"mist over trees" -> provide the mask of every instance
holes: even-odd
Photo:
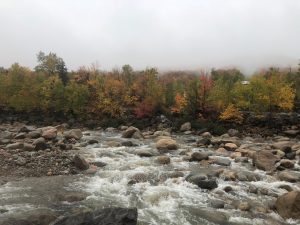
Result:
[[[206,116],[213,112],[220,115],[219,119],[239,121],[241,116],[238,112],[242,110],[251,111],[256,113],[286,111],[294,110],[296,105],[300,98],[300,64],[298,70],[285,70],[277,68],[271,68],[247,78],[237,69],[214,69],[210,72],[204,71],[195,72],[185,71],[171,71],[159,74],[156,68],[147,68],[141,71],[136,71],[129,65],[124,65],[121,70],[101,71],[94,65],[89,67],[81,67],[76,71],[68,71],[63,59],[52,53],[46,54],[40,51],[37,56],[37,65],[33,71],[16,63],[7,69],[0,67],[0,108],[5,109],[11,109],[22,112],[42,112],[46,114],[57,113],[70,114],[74,116],[98,118],[108,117],[112,118],[123,117],[133,115],[138,118],[152,117],[158,114],[164,114],[177,117],[196,118]]]

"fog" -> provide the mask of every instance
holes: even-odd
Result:
[[[98,62],[100,69],[108,69],[120,67],[124,64],[130,64],[136,69],[154,66],[162,70],[175,69],[190,69],[230,67],[234,66],[248,73],[262,67],[275,66],[296,66],[300,55],[300,0],[294,0],[126,0],[34,0],[0,0],[0,66],[8,67],[15,62],[33,68],[36,64],[36,54],[41,50],[45,52],[54,52],[64,59],[69,69],[76,69],[82,65],[89,65],[94,62]]]

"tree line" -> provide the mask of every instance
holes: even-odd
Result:
[[[19,112],[41,112],[47,114],[60,113],[83,117],[100,118],[108,117],[113,118],[133,115],[138,118],[152,117],[158,114],[164,114],[179,117],[199,118],[212,113],[218,114],[221,120],[226,120],[239,122],[243,119],[240,111],[251,111],[256,113],[286,111],[295,110],[295,106],[300,98],[300,64],[298,70],[273,68],[267,69],[254,74],[250,77],[245,77],[238,69],[213,69],[209,72],[205,71],[196,72],[182,71],[170,71],[159,74],[157,68],[148,68],[137,72],[129,65],[125,65],[120,69],[109,71],[101,71],[95,66],[81,67],[76,71],[68,72],[64,60],[53,53],[46,54],[41,51],[37,56],[38,65],[33,70],[15,63],[9,68],[0,68],[0,108],[5,109],[12,109]]]

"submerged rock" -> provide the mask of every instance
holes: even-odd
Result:
[[[111,225],[137,225],[137,219],[138,215],[137,208],[131,208],[127,209],[121,208],[104,208],[106,209],[101,209],[93,211],[94,210],[88,209],[82,210],[78,212],[60,217],[49,225]]]

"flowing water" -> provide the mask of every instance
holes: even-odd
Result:
[[[198,151],[199,148],[192,147],[194,136],[180,136],[174,137],[180,144],[180,149],[167,154],[171,159],[171,163],[167,165],[161,165],[156,162],[156,157],[141,157],[137,155],[137,151],[148,151],[158,155],[154,147],[155,141],[151,140],[138,141],[138,147],[110,147],[112,142],[122,140],[120,133],[113,133],[92,131],[85,133],[83,140],[95,139],[99,140],[99,144],[88,145],[79,151],[90,161],[100,161],[106,163],[105,167],[99,169],[95,175],[62,176],[38,178],[27,178],[0,186],[0,210],[4,211],[0,215],[0,219],[39,208],[53,210],[61,213],[75,207],[83,207],[102,208],[114,206],[125,207],[137,207],[139,224],[144,225],[148,224],[167,225],[230,224],[271,224],[296,224],[300,221],[285,221],[275,213],[241,211],[232,206],[236,202],[249,202],[261,208],[275,199],[271,195],[253,194],[248,191],[250,186],[268,190],[275,195],[280,195],[287,192],[279,186],[291,183],[279,181],[261,171],[253,169],[249,163],[236,163],[232,160],[230,169],[238,171],[247,171],[260,178],[259,181],[244,182],[234,181],[225,181],[218,177],[218,188],[211,191],[202,189],[184,180],[189,173],[207,173],[225,167],[217,166],[202,166],[198,163],[185,161],[181,153],[185,151]],[[86,193],[88,197],[83,201],[74,203],[62,202],[56,200],[56,195],[79,191]],[[212,202],[222,200],[226,203],[224,208],[217,209],[212,206]],[[227,186],[231,186],[233,191],[227,193],[222,190]],[[292,187],[299,190],[299,184]],[[136,178],[141,182],[131,182]],[[209,152],[209,149],[202,149]]]

